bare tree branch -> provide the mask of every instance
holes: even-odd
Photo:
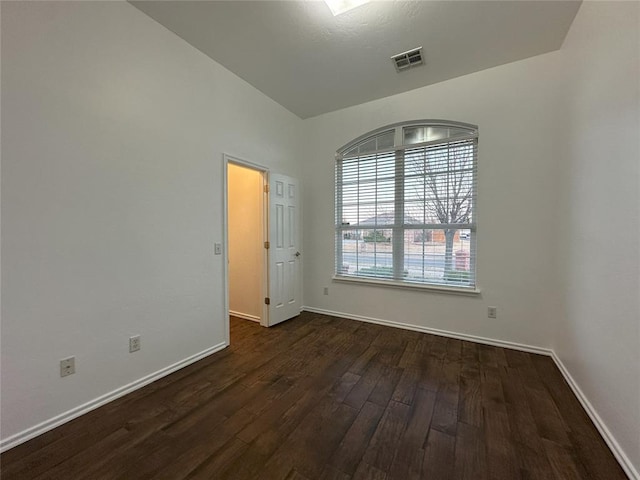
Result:
[[[446,170],[438,172],[436,168],[440,166],[441,158],[432,163],[428,157],[428,152],[424,151],[420,158],[412,159],[412,168],[419,183],[414,187],[417,199],[423,204],[425,214],[434,215],[439,223],[446,224],[466,223],[470,221],[472,210],[472,171],[469,167],[473,152],[468,146],[450,147],[447,153]],[[444,229],[446,242],[445,255],[445,270],[452,269],[452,246],[456,229]],[[425,198],[428,190],[433,198]]]

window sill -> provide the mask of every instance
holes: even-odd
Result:
[[[437,293],[472,296],[478,296],[482,291],[478,288],[468,288],[451,286],[439,285],[421,284],[388,280],[380,280],[369,278],[355,277],[351,277],[335,275],[331,278],[334,282],[360,284],[403,289],[429,291]]]

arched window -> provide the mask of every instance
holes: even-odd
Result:
[[[477,126],[441,120],[424,120],[395,124],[375,130],[352,141],[336,152],[336,279],[369,281],[399,285],[427,285],[468,290],[476,290],[476,221],[475,217],[478,133]]]

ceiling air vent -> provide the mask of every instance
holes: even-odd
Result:
[[[395,67],[398,72],[401,72],[423,64],[424,64],[422,51],[422,47],[417,47],[419,48],[412,49],[403,53],[398,54],[391,57],[394,63]]]

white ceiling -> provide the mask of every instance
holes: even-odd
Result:
[[[518,0],[496,1],[376,1],[334,17],[323,1],[166,1],[144,0],[131,3],[198,49],[300,117],[305,118],[384,97],[528,57],[559,49],[580,5],[580,1],[530,1]],[[426,64],[402,73],[395,72],[390,56],[423,45]]]

